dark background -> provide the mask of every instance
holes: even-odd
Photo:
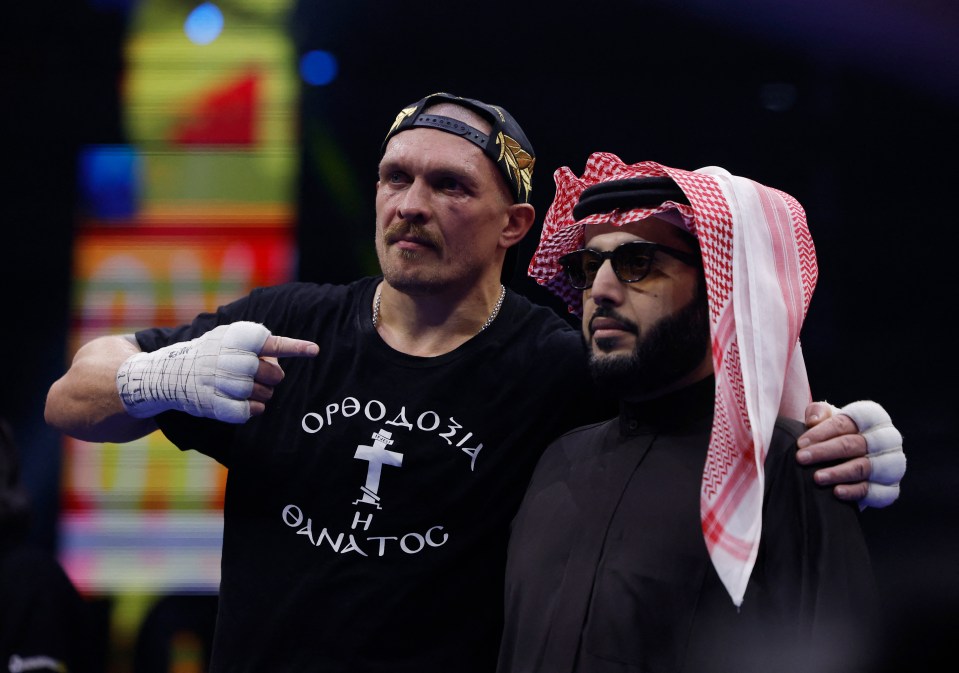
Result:
[[[883,404],[904,436],[909,465],[899,501],[885,510],[867,510],[863,516],[890,623],[888,671],[922,670],[953,658],[947,646],[959,625],[959,530],[955,500],[959,476],[948,426],[956,421],[952,358],[957,231],[955,151],[959,105],[959,5],[951,0],[666,0],[591,2],[384,2],[300,0],[290,18],[290,34],[298,50],[326,49],[339,58],[340,76],[326,87],[303,88],[298,116],[302,160],[299,199],[300,279],[338,282],[376,271],[372,250],[373,188],[380,141],[400,107],[438,89],[503,105],[520,121],[537,150],[533,202],[541,219],[553,195],[552,170],[563,164],[580,174],[590,152],[613,151],[629,163],[648,159],[688,169],[715,164],[791,193],[805,206],[818,254],[821,276],[802,338],[814,396],[840,405],[867,397]],[[25,455],[25,478],[37,505],[34,538],[54,548],[60,437],[41,420],[45,392],[65,367],[71,248],[76,209],[76,152],[83,144],[126,142],[120,118],[121,47],[130,1],[49,0],[7,4],[0,39],[0,68],[4,138],[2,193],[2,413],[10,419]],[[343,159],[338,177],[353,188],[333,193],[321,156],[333,149]],[[525,277],[522,263],[511,286],[562,310]],[[529,260],[538,231],[524,241],[521,260]]]

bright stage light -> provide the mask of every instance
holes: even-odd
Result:
[[[224,19],[221,10],[214,4],[210,2],[204,2],[196,7],[188,16],[184,25],[185,32],[189,39],[196,44],[203,45],[211,43],[221,34],[224,24]]]

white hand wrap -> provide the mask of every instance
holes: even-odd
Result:
[[[262,325],[251,322],[237,322],[219,326],[192,341],[174,344],[150,353],[139,353],[128,358],[120,367],[116,376],[117,389],[126,412],[136,418],[148,418],[170,409],[180,410],[195,416],[211,418],[231,423],[243,423],[250,418],[250,399],[259,362],[258,355],[271,332]]]
[[[867,496],[859,503],[861,507],[870,506],[880,508],[889,505],[898,498],[900,490],[899,483],[906,472],[906,460],[902,445],[902,435],[892,424],[890,416],[880,405],[872,401],[856,401],[838,410],[834,408],[834,413],[841,413],[850,417],[856,424],[866,441],[867,453],[871,466],[871,475],[869,479]]]

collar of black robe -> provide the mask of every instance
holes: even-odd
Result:
[[[638,401],[620,401],[620,435],[627,436],[680,429],[699,430],[704,424],[707,429],[711,426],[714,411],[715,389],[715,377],[711,375],[686,387],[657,398]]]

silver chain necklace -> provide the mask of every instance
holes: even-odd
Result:
[[[506,288],[501,283],[501,290],[497,301],[491,313],[479,330],[477,334],[488,328],[496,318],[500,310],[505,297]],[[372,324],[375,330],[378,326],[381,300],[381,291],[379,286],[376,292],[372,313]]]

